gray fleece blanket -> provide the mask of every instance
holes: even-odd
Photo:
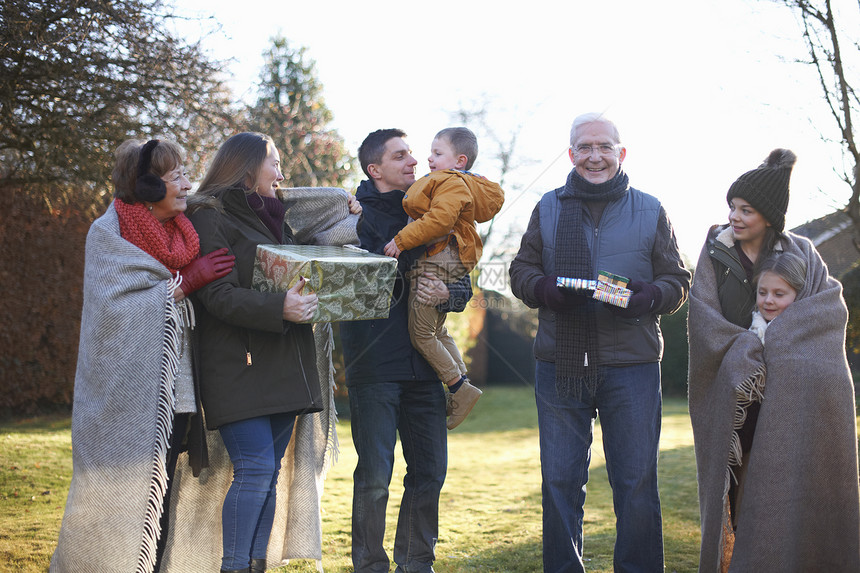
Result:
[[[691,292],[688,323],[690,344],[689,405],[693,428],[698,474],[702,537],[699,571],[787,572],[794,571],[860,571],[860,506],[854,390],[844,350],[847,313],[839,282],[830,276],[819,254],[808,239],[789,233],[784,249],[803,258],[808,265],[807,282],[794,303],[769,324],[765,344],[753,333],[723,319],[718,299],[713,265],[706,248],[701,251]],[[750,399],[762,402],[752,448],[736,475],[729,472],[730,461],[739,457],[735,429],[740,426]],[[736,509],[737,529],[735,533],[728,524],[727,491],[729,479],[736,479],[741,487]]]
[[[267,562],[271,569],[293,559],[315,559],[318,571],[322,571],[322,543],[321,500],[325,475],[337,452],[336,415],[333,396],[334,370],[331,359],[333,342],[331,325],[322,323],[314,326],[319,377],[325,406],[322,412],[299,416],[278,478],[276,513],[267,554]],[[193,573],[219,570],[221,558],[221,505],[232,481],[232,465],[218,431],[211,431],[206,434],[210,465],[195,479],[184,453],[179,459],[174,486],[182,493],[171,496],[171,529],[162,570],[171,573]],[[286,220],[299,244],[358,245],[356,225],[359,216],[349,214],[346,190],[335,188],[293,188],[282,190],[281,197],[287,207]]]
[[[117,215],[112,204],[104,215],[93,223],[87,235],[83,293],[84,297],[74,395],[72,421],[73,474],[58,542],[50,567],[51,572],[152,572],[166,482],[165,460],[173,421],[174,384],[181,347],[180,323],[172,297],[175,282],[164,265],[121,237]]]

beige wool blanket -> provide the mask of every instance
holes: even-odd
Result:
[[[267,566],[274,568],[293,559],[316,559],[318,571],[322,571],[322,541],[321,502],[325,474],[337,452],[336,415],[334,400],[334,369],[332,363],[333,336],[330,324],[321,323],[314,326],[318,371],[325,408],[321,412],[299,416],[278,478],[276,512],[267,554]],[[171,529],[162,570],[168,573],[194,573],[219,570],[222,550],[221,511],[223,501],[232,481],[232,465],[218,431],[207,431],[209,465],[198,478],[194,478],[185,453],[179,458],[174,486],[180,493],[171,495]],[[349,214],[346,190],[335,188],[294,188],[281,190],[281,197],[287,208],[285,217],[298,244],[358,245],[355,228],[359,216]]]
[[[854,389],[844,350],[847,313],[840,283],[831,277],[811,241],[788,232],[785,250],[805,259],[808,269],[806,283],[795,302],[769,325],[764,346],[756,334],[724,320],[718,299],[713,265],[705,246],[700,256],[690,295],[688,325],[690,346],[689,405],[694,434],[698,477],[702,535],[699,571],[780,572],[803,571],[860,572],[860,507]],[[735,431],[743,421],[744,407],[751,400],[760,400],[761,406],[751,451],[736,474],[729,471],[729,464],[740,454]],[[741,489],[736,508],[737,529],[733,534],[728,521],[727,489],[730,478],[738,480]]]

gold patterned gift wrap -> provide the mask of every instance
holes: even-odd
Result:
[[[375,254],[353,247],[297,245],[258,245],[252,283],[253,288],[262,292],[286,292],[303,276],[307,280],[303,293],[314,291],[320,299],[317,310],[309,322],[332,322],[384,318],[388,318],[390,301],[396,274],[397,259]]]

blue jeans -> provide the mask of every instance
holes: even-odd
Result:
[[[386,509],[393,469],[396,440],[398,431],[406,464],[404,487],[394,544],[394,559],[398,573],[430,573],[435,556],[435,546],[438,536],[438,515],[439,497],[447,471],[447,442],[445,394],[441,382],[400,382],[360,384],[349,388],[352,435],[358,458],[355,471],[352,516],[352,561],[356,573],[388,573],[390,561],[383,547]]]
[[[614,571],[662,572],[664,567],[661,511],[657,480],[657,464],[662,404],[659,363],[606,368],[605,379],[593,395],[584,389],[580,401],[573,396],[562,398],[556,392],[554,363],[537,361],[535,390],[539,424],[542,483],[544,573],[582,572],[583,512],[589,471],[594,417],[600,416],[606,465],[616,516],[616,540],[614,554]]]
[[[277,414],[243,420],[223,425],[218,428],[233,465],[233,480],[224,501],[222,512],[223,553],[222,570],[247,569],[252,558],[265,558],[275,512],[277,479],[283,457],[290,440],[295,420],[295,414]]]

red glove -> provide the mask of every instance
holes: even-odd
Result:
[[[543,276],[535,284],[535,298],[543,305],[554,311],[559,312],[569,311],[585,302],[586,298],[584,295],[574,292],[569,289],[562,289],[557,286],[557,276]]]
[[[180,287],[187,296],[213,281],[230,273],[234,266],[235,256],[227,254],[228,248],[222,248],[194,260],[179,271],[182,278]]]

